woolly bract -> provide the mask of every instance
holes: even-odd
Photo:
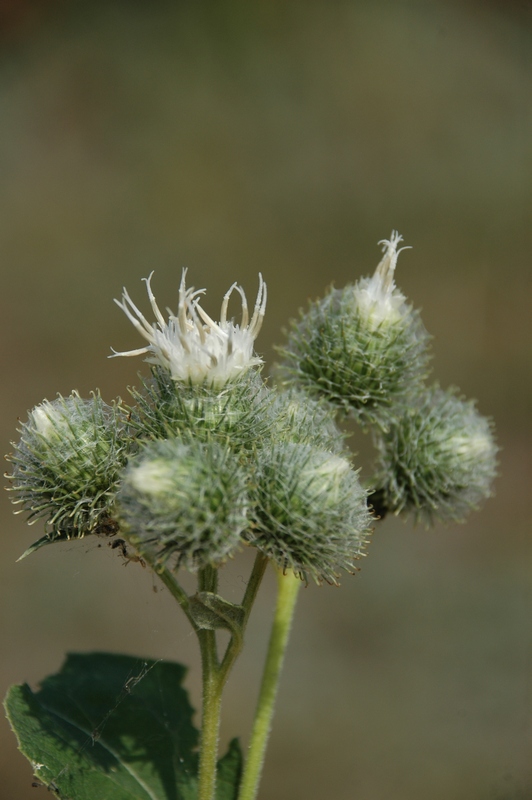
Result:
[[[289,569],[304,580],[312,579],[337,584],[341,569],[351,572],[356,571],[356,562],[362,555],[371,527],[372,518],[367,508],[366,493],[360,484],[357,475],[346,459],[308,445],[289,443],[278,444],[258,454],[257,481],[252,498],[254,502],[254,517],[252,529],[247,535],[248,540],[276,563],[282,570]]]
[[[161,439],[177,436],[205,441],[216,440],[228,443],[233,450],[252,449],[269,432],[275,421],[272,411],[273,393],[266,388],[257,370],[251,370],[220,388],[207,385],[180,385],[175,383],[167,371],[159,367],[152,370],[152,379],[144,382],[144,392],[131,391],[137,405],[130,412],[131,425],[142,438]]]
[[[118,512],[124,537],[143,555],[148,555],[159,564],[177,568],[183,566],[193,571],[211,564],[219,564],[234,551],[247,524],[248,499],[247,488],[248,477],[230,450],[217,442],[190,441],[185,443],[177,439],[148,442],[129,463],[124,473],[122,485],[117,500]]]
[[[376,435],[375,440],[379,455],[376,480],[380,501],[385,509],[398,513],[411,511],[416,518],[431,523],[436,519],[447,521],[462,521],[470,510],[479,506],[481,502],[491,495],[491,486],[497,470],[496,454],[498,449],[494,439],[492,421],[478,413],[473,402],[460,398],[454,389],[444,391],[435,386],[418,398],[415,404],[392,422],[387,432]]]
[[[338,427],[335,421],[335,409],[327,402],[311,397],[306,393],[300,390],[292,388],[285,391],[276,392],[272,410],[275,422],[271,432],[274,441],[289,441],[302,444],[310,444],[338,455],[346,450],[344,445],[346,436]]]
[[[30,412],[27,422],[20,428],[21,438],[8,458],[14,465],[11,480],[12,502],[21,504],[23,510],[29,512],[29,521],[45,517],[48,539],[80,537],[104,529],[108,525],[119,473],[125,463],[127,446],[123,424],[117,407],[105,404],[98,393],[88,400],[82,400],[76,392],[66,398],[60,397],[52,402],[46,400]]]

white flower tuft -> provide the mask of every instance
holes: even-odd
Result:
[[[405,313],[405,296],[395,287],[394,274],[399,254],[409,246],[397,249],[397,245],[402,241],[402,236],[393,230],[390,240],[382,240],[378,243],[383,245],[383,257],[378,265],[372,278],[364,278],[358,282],[355,289],[355,295],[357,307],[360,313],[367,318],[374,329],[383,323],[393,324],[401,319]]]
[[[64,421],[64,414],[46,399],[41,404],[34,408],[30,415],[36,430],[44,439],[50,439],[57,435],[57,424]]]
[[[162,459],[158,459],[152,461],[140,462],[133,467],[130,474],[130,482],[132,486],[137,492],[147,494],[156,495],[171,491],[173,487],[172,478],[172,471],[168,463]]]
[[[234,283],[224,296],[218,324],[199,305],[199,297],[205,290],[186,289],[186,270],[184,270],[180,286],[177,316],[170,311],[167,322],[161,313],[151,289],[151,280],[153,273],[145,280],[149,299],[156,321],[150,324],[133,302],[124,287],[122,301],[115,300],[139,333],[149,342],[148,346],[135,350],[124,352],[113,351],[113,356],[132,356],[149,354],[146,362],[161,366],[169,371],[173,380],[177,382],[199,384],[206,381],[214,387],[221,387],[228,381],[239,376],[249,368],[261,364],[262,360],[253,353],[254,342],[261,328],[265,313],[267,294],[266,285],[259,273],[259,288],[253,315],[250,321],[246,297],[243,288]],[[240,325],[226,319],[230,296],[235,289],[241,295],[242,309],[242,319]]]

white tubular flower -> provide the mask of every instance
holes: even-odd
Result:
[[[142,462],[131,471],[130,482],[134,489],[147,495],[152,495],[156,496],[165,492],[171,492],[173,487],[172,482],[172,473],[169,464],[162,459],[152,461]]]
[[[55,438],[60,439],[61,435],[58,431],[62,426],[66,428],[68,424],[63,414],[51,403],[45,399],[41,404],[34,408],[30,414],[35,429],[44,439],[49,440]]]
[[[405,305],[405,296],[395,287],[394,278],[395,269],[400,252],[411,247],[397,248],[403,237],[393,230],[390,240],[382,240],[378,243],[383,245],[383,257],[378,265],[372,278],[366,278],[359,281],[355,288],[355,300],[359,313],[365,317],[374,329],[384,323],[392,324],[397,322],[409,311]]]
[[[180,286],[177,315],[168,310],[169,318],[165,320],[155,300],[151,287],[152,274],[145,280],[149,299],[156,321],[150,324],[133,302],[124,287],[122,301],[115,300],[136,329],[149,343],[146,347],[124,352],[113,351],[113,356],[132,356],[148,354],[147,362],[160,366],[169,371],[174,381],[190,384],[200,384],[206,382],[217,388],[251,368],[263,362],[253,351],[254,342],[261,328],[265,313],[267,294],[266,285],[259,273],[259,288],[253,314],[250,321],[246,297],[243,288],[234,283],[223,297],[219,323],[215,322],[199,305],[199,297],[205,290],[186,289],[186,273],[184,269]],[[230,296],[235,289],[241,295],[242,309],[242,319],[240,325],[226,319]]]

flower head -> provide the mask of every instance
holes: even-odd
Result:
[[[419,391],[426,377],[429,357],[428,344],[429,337],[416,310],[409,305],[404,295],[394,286],[394,274],[402,238],[394,230],[390,240],[382,240],[384,254],[371,278],[363,278],[339,290],[334,288],[322,299],[312,303],[298,321],[293,322],[286,347],[279,349],[284,358],[280,368],[281,377],[286,386],[296,386],[328,401],[345,414],[350,414],[364,426],[376,424],[386,429],[393,405],[409,405],[411,396]]]
[[[375,434],[378,454],[377,496],[383,510],[399,513],[412,513],[416,519],[431,524],[437,519],[444,521],[463,521],[469,511],[477,507],[492,494],[492,484],[497,472],[497,448],[491,420],[479,414],[473,402],[464,400],[452,389],[445,391],[436,386],[428,390],[390,424],[388,431]]]
[[[241,540],[241,535],[248,525],[248,474],[228,447],[218,442],[189,441],[185,443],[176,438],[146,443],[129,462],[124,474],[117,502],[123,536],[143,555],[154,555],[160,565],[169,562],[172,567],[184,567],[193,571],[211,564],[220,564],[235,551]]]
[[[324,581],[338,585],[341,569],[351,572],[357,571],[356,563],[364,554],[365,546],[372,528],[372,517],[367,505],[367,494],[347,459],[311,445],[292,442],[281,442],[258,453],[258,468],[256,484],[254,488],[254,521],[246,536],[251,545],[255,546],[284,570],[290,569],[303,580],[313,579],[318,583]]]
[[[128,442],[124,432],[124,423],[117,405],[108,406],[97,393],[89,400],[81,399],[76,391],[67,398],[60,396],[52,402],[45,400],[29,413],[28,421],[20,426],[21,437],[9,459],[14,465],[10,478],[13,501],[29,513],[30,523],[40,517],[46,519],[47,540],[78,538],[98,531],[108,524],[118,483],[118,476],[126,460]]]
[[[164,318],[157,304],[151,288],[151,280],[153,273],[145,280],[149,299],[156,321],[150,324],[133,302],[124,287],[122,301],[114,300],[137,330],[150,343],[142,348],[124,352],[114,352],[114,356],[132,356],[148,354],[147,362],[160,366],[169,371],[174,381],[191,384],[207,383],[218,388],[250,368],[260,364],[262,360],[253,353],[254,342],[260,330],[265,313],[267,294],[266,285],[259,273],[259,288],[253,314],[250,321],[246,296],[241,286],[233,284],[223,298],[219,323],[212,320],[199,304],[199,298],[205,291],[185,287],[186,270],[184,269],[179,291],[178,311],[175,316],[170,310],[168,320]],[[230,296],[235,289],[241,295],[242,309],[242,319],[240,325],[226,319]]]

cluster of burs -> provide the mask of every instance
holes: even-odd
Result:
[[[29,551],[48,542],[117,533],[143,558],[156,568],[195,570],[222,563],[244,545],[258,548],[279,567],[307,580],[337,583],[341,569],[352,573],[364,551],[375,520],[387,513],[412,513],[417,520],[461,520],[488,495],[496,470],[496,449],[491,422],[454,391],[428,385],[429,337],[418,315],[393,282],[401,238],[395,233],[383,243],[383,256],[373,276],[329,292],[292,323],[272,387],[265,383],[254,347],[266,307],[266,288],[262,280],[251,319],[243,290],[235,284],[224,297],[219,322],[213,321],[200,305],[201,291],[187,289],[183,273],[177,313],[163,317],[147,279],[147,293],[156,322],[149,323],[125,291],[119,305],[147,343],[140,349],[114,355],[146,355],[152,374],[133,395],[133,404],[105,404],[98,393],[84,400],[77,393],[40,404],[31,412],[12,455],[11,496],[32,519],[45,518],[46,534]],[[364,486],[353,466],[339,424],[349,416],[374,437],[377,457],[373,478]],[[242,301],[241,322],[227,320],[229,298],[235,289]]]

